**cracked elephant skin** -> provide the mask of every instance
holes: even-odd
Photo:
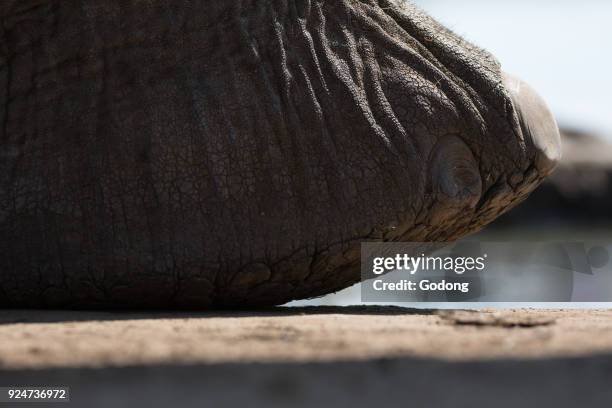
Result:
[[[478,230],[529,195],[554,166],[554,137],[544,150],[525,121],[535,115],[522,113],[496,58],[447,30],[411,4],[381,0],[251,0],[185,1],[163,0],[4,0],[0,6],[0,135],[0,307],[120,308],[193,308],[272,305],[337,291],[359,281],[359,244],[363,241],[451,241]]]

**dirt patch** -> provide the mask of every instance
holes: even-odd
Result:
[[[593,355],[599,353],[612,353],[612,310],[590,310],[543,311],[537,310],[440,312],[378,307],[372,308],[279,308],[256,312],[191,313],[123,313],[44,311],[0,311],[0,368],[6,370],[63,367],[118,367],[135,365],[236,363],[360,361],[371,359],[409,357],[456,361],[499,359],[526,359]]]
[[[548,313],[538,314],[537,312],[527,313],[506,312],[496,311],[485,312],[471,311],[440,311],[438,315],[453,324],[460,325],[472,326],[514,328],[529,328],[553,325],[556,321],[556,317]]]

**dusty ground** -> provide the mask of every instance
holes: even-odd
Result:
[[[278,309],[253,313],[192,314],[186,313],[159,314],[35,311],[0,311],[0,368],[97,367],[173,363],[200,363],[364,360],[385,357],[414,357],[459,360],[476,360],[498,358],[540,358],[560,356],[578,356],[612,352],[612,311],[503,311],[469,312],[418,311],[398,308],[320,308]]]
[[[612,406],[612,311],[508,311],[462,312],[418,311],[398,308],[360,307],[356,308],[284,308],[248,313],[119,313],[40,311],[0,311],[0,386],[11,384],[66,384],[72,387],[73,405],[96,407],[128,401],[130,406],[165,406],[178,398],[180,406],[190,406],[206,400],[214,406],[249,401],[251,405],[274,406],[324,404],[370,406],[380,399],[428,401],[427,406],[527,406],[526,401],[542,407],[554,401],[554,406]]]

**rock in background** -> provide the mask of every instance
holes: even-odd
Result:
[[[524,225],[535,226],[594,226],[601,227],[607,223],[612,224],[612,144],[601,137],[578,131],[562,130],[563,158],[556,171],[523,203],[502,217],[488,228],[499,229]]]

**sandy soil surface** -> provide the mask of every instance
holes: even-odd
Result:
[[[123,313],[48,311],[0,311],[0,386],[12,384],[63,384],[71,386],[74,406],[165,406],[178,399],[178,406],[196,406],[204,400],[215,406],[250,402],[249,406],[309,406],[315,404],[346,406],[372,406],[382,398],[390,402],[427,401],[427,406],[550,406],[612,406],[612,311],[595,310],[543,311],[522,310],[506,311],[421,311],[388,307],[355,307],[351,308],[280,308],[256,312],[191,313]]]
[[[612,352],[612,311],[542,311],[526,310],[504,311],[422,311],[390,307],[356,308],[281,308],[253,313],[156,313],[118,313],[39,311],[0,311],[0,368],[96,367],[172,363],[200,363],[364,360],[385,357],[414,357],[459,360],[475,360],[499,358],[534,358],[578,356]]]

